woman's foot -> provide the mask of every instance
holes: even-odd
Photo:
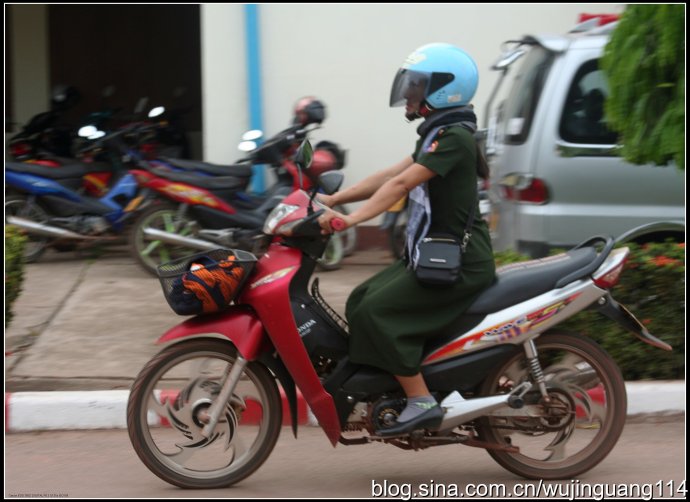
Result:
[[[406,407],[396,421],[393,426],[377,430],[377,435],[386,437],[404,435],[418,429],[432,429],[436,428],[441,424],[444,412],[432,396],[422,396],[409,399]]]

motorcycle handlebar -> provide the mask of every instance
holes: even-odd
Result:
[[[329,221],[331,228],[335,231],[340,231],[345,230],[346,226],[346,222],[343,219],[339,218],[334,218]]]

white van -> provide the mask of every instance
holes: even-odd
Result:
[[[607,129],[602,106],[609,90],[598,63],[615,23],[595,28],[588,21],[564,36],[527,36],[517,41],[506,42],[506,49],[493,69],[503,72],[488,107],[509,68],[518,66],[516,77],[506,99],[494,110],[488,125],[487,150],[491,168],[491,224],[495,250],[513,249],[534,257],[544,256],[553,248],[568,248],[594,235],[609,235],[623,240],[654,241],[670,237],[684,243],[685,220],[684,173],[674,166],[631,165],[616,155],[617,134]]]

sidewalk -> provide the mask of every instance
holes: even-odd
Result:
[[[75,257],[74,253],[48,253],[39,263],[27,265],[23,293],[13,306],[14,318],[5,335],[5,431],[124,427],[126,400],[134,378],[149,359],[161,349],[154,342],[165,331],[185,319],[172,313],[164,298],[157,279],[142,272],[129,256],[126,247],[109,248],[100,258]],[[346,260],[342,269],[332,272],[317,272],[325,298],[342,315],[349,291],[393,260],[388,252],[379,250],[357,252]],[[685,381],[673,382],[628,382],[628,415],[678,416],[685,412]],[[310,417],[305,414],[301,423],[309,423]]]

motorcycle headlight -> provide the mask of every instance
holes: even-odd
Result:
[[[270,235],[274,235],[280,222],[282,221],[291,214],[300,209],[300,206],[294,205],[278,204],[271,212],[266,219],[263,230],[264,233]]]

